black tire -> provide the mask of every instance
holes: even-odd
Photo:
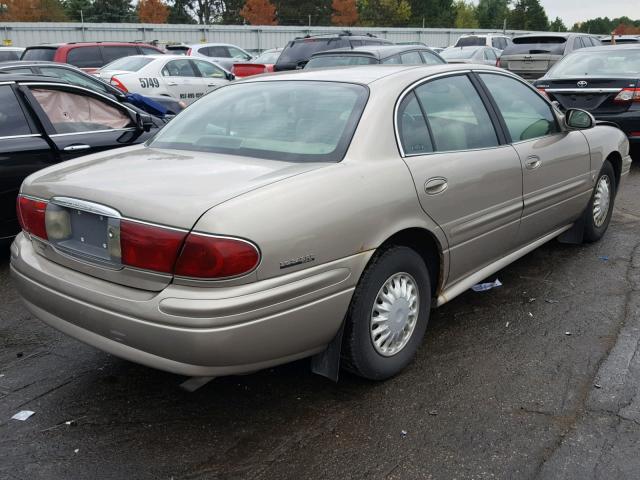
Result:
[[[355,291],[347,315],[344,334],[342,353],[342,367],[359,376],[373,380],[384,380],[397,374],[409,364],[423,340],[430,314],[431,298],[431,290],[429,273],[422,257],[412,249],[402,246],[392,246],[376,254],[364,272]],[[378,352],[374,346],[370,326],[373,307],[379,292],[388,279],[399,273],[409,274],[416,283],[418,294],[418,310],[414,328],[405,345],[396,353],[391,356],[385,356]]]
[[[612,215],[615,199],[617,186],[614,169],[609,161],[605,161],[599,174],[590,200],[584,213],[584,228],[583,243],[591,243],[601,240],[607,229]],[[610,197],[608,208],[604,221],[601,225],[597,225],[593,214],[598,186],[603,179],[608,179],[610,187],[609,193]]]

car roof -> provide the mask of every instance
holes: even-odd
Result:
[[[72,85],[68,81],[55,77],[41,75],[29,74],[25,74],[3,73],[0,72],[0,83],[11,82],[19,83],[26,82],[52,83]]]
[[[191,48],[196,48],[214,46],[231,46],[233,47],[242,49],[243,48],[237,46],[237,45],[226,43],[212,42],[214,43],[203,43],[187,45]]]
[[[356,66],[321,69],[307,69],[279,72],[271,74],[248,77],[237,83],[245,83],[255,81],[282,81],[286,80],[309,81],[330,81],[368,85],[382,79],[395,76],[414,70],[416,75],[420,74],[425,78],[435,74],[460,71],[467,71],[472,67],[468,64],[409,65],[389,65],[373,64],[375,65]],[[492,70],[505,73],[504,69],[479,64],[477,68]]]
[[[100,45],[111,46],[147,46],[155,48],[159,48],[153,45],[143,42],[109,41],[98,41],[94,42],[77,42],[55,43],[46,43],[35,45],[31,45],[27,47],[27,49],[42,48],[57,48],[65,46],[96,46]]]
[[[358,55],[369,55],[379,59],[384,58],[408,51],[423,50],[428,50],[428,47],[421,45],[372,45],[370,46],[360,46],[352,48],[346,47],[319,52],[312,55],[311,58],[322,56],[329,56],[337,54]]]
[[[583,48],[571,53],[578,53],[584,51],[594,52],[602,51],[606,51],[617,52],[623,50],[640,50],[640,44],[622,44],[618,45],[606,45],[591,47]]]
[[[595,37],[596,36],[587,33],[575,32],[544,32],[536,34],[529,34],[514,36],[513,40],[517,39],[521,39],[541,37],[554,37],[563,38],[567,39],[573,36],[583,35],[586,36],[591,36]]]
[[[14,60],[12,61],[8,61],[0,62],[0,68],[11,67],[17,67],[40,66],[48,66],[62,68],[71,69],[79,71],[83,71],[80,69],[72,65],[63,63],[50,61],[26,60]]]

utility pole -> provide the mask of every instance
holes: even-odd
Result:
[[[310,28],[311,24],[311,14],[309,14],[308,17],[308,25]]]
[[[425,26],[425,18],[423,15],[422,20],[422,27],[424,30]]]
[[[503,34],[506,34],[507,21],[506,17],[503,22]]]

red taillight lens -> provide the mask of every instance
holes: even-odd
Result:
[[[192,54],[192,50],[190,47],[187,51],[186,55],[189,56],[193,55]]]
[[[186,236],[186,232],[124,220],[122,220],[120,226],[120,239],[122,263],[128,266],[172,274],[179,251]]]
[[[545,89],[543,88],[537,88],[538,92],[544,96],[546,98],[550,100],[550,98]]]
[[[47,202],[32,199],[22,196],[18,196],[17,203],[17,213],[20,224],[23,230],[31,234],[46,240],[47,236],[45,218]]]
[[[496,62],[496,67],[501,67],[501,61],[499,57]]]
[[[223,237],[217,237],[193,233],[186,238],[183,250],[178,259],[174,273],[181,276],[212,279],[238,276],[250,272],[258,265],[260,258],[259,250],[249,242],[241,240]]]
[[[625,88],[620,91],[616,97],[615,96],[614,102],[621,103],[640,102],[640,88]]]
[[[125,93],[128,93],[128,90],[124,85],[117,77],[113,76],[110,81],[110,84],[114,86]]]

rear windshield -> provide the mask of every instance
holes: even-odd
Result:
[[[312,38],[297,40],[290,43],[282,52],[277,62],[278,65],[296,65],[302,62],[307,62],[313,53],[350,46],[348,40],[342,36],[338,38]]]
[[[473,46],[482,46],[486,45],[486,37],[470,36],[468,37],[463,37],[459,38],[455,45],[456,47]]]
[[[0,49],[0,61],[7,61],[18,60],[20,57],[20,52],[18,51],[9,51]]]
[[[310,60],[305,67],[305,69],[319,68],[323,68],[339,66],[366,65],[379,63],[373,58],[368,56],[354,55],[322,55]]]
[[[518,37],[513,39],[513,44],[507,47],[503,52],[503,56],[507,55],[528,54],[542,54],[563,55],[564,53],[566,42],[566,38],[553,36],[537,36],[535,37]]]
[[[23,54],[21,60],[40,61],[53,61],[56,50],[56,48],[39,48],[27,48]]]
[[[361,85],[332,82],[298,81],[271,81],[233,84],[217,89],[186,110],[175,120],[171,122],[155,137],[150,146],[156,148],[199,151],[295,162],[339,162],[345,154],[367,99],[368,89]]]
[[[559,78],[580,77],[637,77],[640,70],[640,48],[631,50],[624,49],[595,52],[596,51],[584,52],[580,51],[567,56],[559,62],[548,72],[547,77]]]
[[[445,49],[444,51],[440,52],[440,56],[445,59],[467,59],[472,57],[476,53],[477,49],[471,48],[464,49],[462,48],[452,48],[450,49]]]
[[[616,39],[615,42],[617,44],[633,44],[640,43],[640,38],[625,38],[623,39]],[[611,38],[606,38],[608,39],[602,39],[600,40],[602,44],[606,44],[608,45],[612,43]]]
[[[143,68],[154,60],[153,58],[144,57],[142,56],[137,56],[135,57],[127,57],[121,58],[112,62],[104,67],[103,66],[103,70],[117,70],[131,72],[136,72]]]

